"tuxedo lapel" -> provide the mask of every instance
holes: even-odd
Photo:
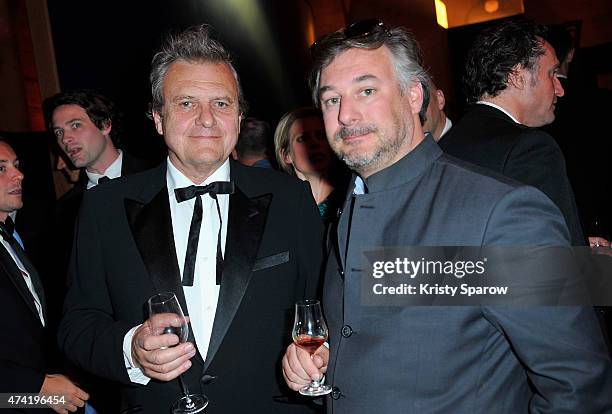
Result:
[[[28,307],[35,316],[37,320],[41,320],[34,301],[34,297],[30,291],[19,268],[9,253],[4,246],[0,246],[0,267],[2,267],[5,273],[15,286],[20,295],[26,303]],[[14,249],[16,251],[17,255],[28,272],[31,278],[35,290],[40,299],[43,311],[43,315],[46,319],[44,294],[38,275],[31,265],[28,260],[21,255]]]
[[[213,328],[207,356],[203,369],[205,371],[214,357],[235,315],[247,288],[252,272],[264,231],[268,210],[272,197],[270,193],[250,200],[237,186],[234,194],[230,196],[227,234],[223,274]]]
[[[187,308],[180,278],[180,272],[176,255],[167,188],[165,182],[165,164],[157,169],[158,176],[153,179],[157,184],[143,190],[142,194],[134,199],[126,198],[124,204],[128,222],[135,242],[156,292],[174,292],[183,310],[187,315]]]

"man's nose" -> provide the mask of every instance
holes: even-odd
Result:
[[[201,105],[199,113],[196,119],[196,124],[201,125],[207,128],[210,128],[214,126],[216,122],[212,109],[205,105]]]
[[[356,104],[352,102],[347,98],[340,101],[340,107],[338,115],[338,121],[342,124],[347,126],[353,124],[359,120],[361,116]]]
[[[15,181],[19,182],[23,181],[24,177],[23,173],[17,168],[15,168],[15,171],[13,177],[12,176],[13,181]]]

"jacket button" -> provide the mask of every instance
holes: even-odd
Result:
[[[332,389],[331,396],[334,400],[338,400],[340,397],[341,393],[339,388],[337,387],[333,387]]]
[[[348,338],[352,335],[353,331],[351,327],[348,325],[344,325],[341,330],[341,334],[344,338]]]

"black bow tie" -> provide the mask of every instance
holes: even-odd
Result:
[[[234,194],[234,183],[226,181],[217,181],[204,186],[197,186],[193,185],[188,187],[180,188],[175,189],[175,197],[179,203],[193,198],[199,195],[210,194],[212,198],[216,198],[217,194]]]
[[[100,184],[107,182],[111,180],[112,180],[112,179],[106,176],[103,176],[99,178],[97,183]]]
[[[234,182],[220,181],[203,186],[197,186],[193,185],[188,187],[175,189],[175,197],[179,203],[196,197],[192,219],[190,227],[183,271],[183,277],[182,284],[185,286],[193,286],[194,279],[195,265],[200,230],[202,219],[202,204],[201,195],[208,194],[215,200],[220,224],[217,237],[216,266],[216,284],[220,285],[223,271],[224,261],[221,249],[221,240],[222,218],[219,203],[217,198],[217,194],[234,194]]]

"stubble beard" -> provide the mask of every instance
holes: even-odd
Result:
[[[374,124],[353,128],[342,127],[334,136],[334,140],[332,148],[340,160],[345,163],[347,167],[361,175],[366,176],[371,174],[371,172],[380,170],[382,166],[386,166],[391,164],[391,160],[395,157],[407,138],[405,123],[401,123],[397,114],[393,114],[392,128],[390,129],[394,134],[391,136],[382,131]],[[343,137],[350,136],[356,134],[363,134],[368,132],[374,134],[377,138],[376,146],[372,152],[360,152],[354,151],[351,153],[342,149],[341,144]],[[344,145],[360,145],[357,143],[353,144],[345,141]]]

